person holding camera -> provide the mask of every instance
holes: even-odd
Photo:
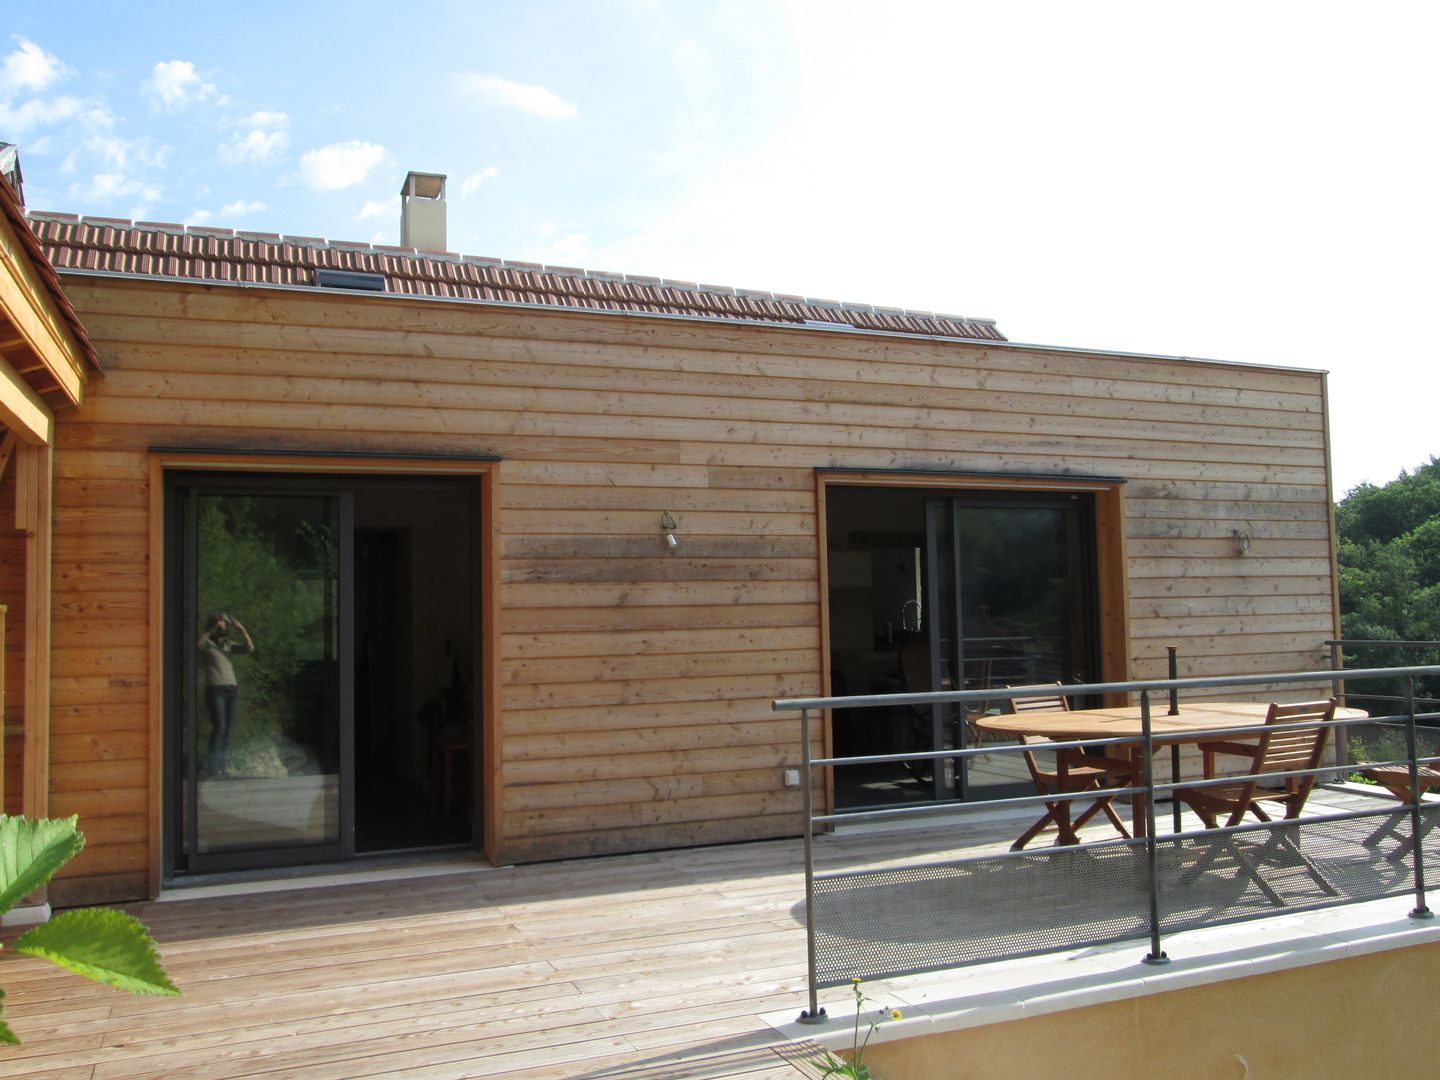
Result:
[[[238,697],[238,688],[231,660],[232,655],[254,652],[254,642],[243,625],[222,610],[210,616],[198,644],[205,685],[205,702],[211,721],[209,748],[209,776],[221,776],[225,773],[229,738],[235,717]]]

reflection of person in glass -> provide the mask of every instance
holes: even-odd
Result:
[[[243,625],[224,612],[215,612],[209,618],[198,645],[205,682],[205,699],[211,722],[209,749],[209,773],[215,777],[225,772],[229,736],[235,718],[238,689],[230,656],[254,651],[253,640]]]

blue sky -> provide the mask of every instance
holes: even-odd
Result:
[[[1439,17],[1434,4],[983,4],[840,0],[551,0],[455,3],[8,3],[0,47],[0,140],[18,143],[32,209],[398,243],[398,189],[409,168],[448,173],[449,247],[458,251],[996,318],[1012,340],[1329,369],[1336,490],[1390,479],[1440,453],[1432,419],[1440,366],[1433,330],[1440,228],[1436,196]]]

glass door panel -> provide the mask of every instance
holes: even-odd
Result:
[[[1091,680],[1094,641],[1091,593],[1093,586],[1082,507],[1077,504],[1001,504],[957,506],[957,544],[960,582],[959,597],[967,688],[1001,687]],[[1029,783],[1019,756],[1008,754],[972,758],[966,779],[967,791],[992,795],[1005,788]],[[976,712],[988,711],[983,703]]]
[[[189,643],[182,685],[183,852],[190,870],[262,865],[346,854],[353,837],[348,791],[350,738],[343,720],[350,708],[348,598],[341,562],[348,559],[348,496],[322,493],[221,492],[189,490],[184,501],[184,640]]]

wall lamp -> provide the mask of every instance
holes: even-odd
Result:
[[[667,545],[671,550],[679,546],[675,533],[679,527],[675,519],[668,511],[663,511],[660,524],[665,536]]]
[[[1249,534],[1236,528],[1231,532],[1236,544],[1236,554],[1240,556],[1244,556],[1249,554],[1251,549],[1251,538]]]

